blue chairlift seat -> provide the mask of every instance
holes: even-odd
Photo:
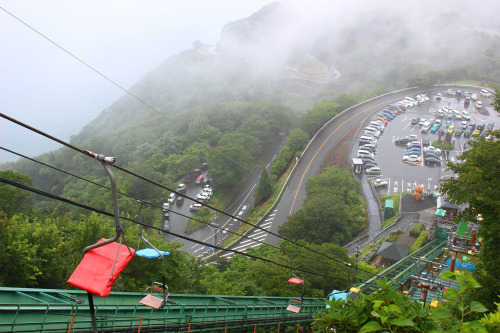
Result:
[[[139,256],[147,258],[156,258],[160,256],[160,252],[163,256],[171,254],[167,251],[158,251],[152,248],[145,248],[135,252],[136,255]]]

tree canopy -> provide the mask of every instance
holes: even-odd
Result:
[[[366,226],[365,214],[365,203],[362,195],[360,182],[352,177],[349,172],[334,167],[321,174],[309,180],[306,189],[306,198],[301,207],[296,213],[289,217],[288,221],[279,228],[279,234],[292,239],[301,239],[311,243],[320,244],[325,243],[346,244]]]

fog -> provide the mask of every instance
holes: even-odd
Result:
[[[94,0],[74,1],[0,0],[0,109],[6,114],[44,131],[60,139],[67,140],[125,92],[113,83],[127,90],[141,77],[168,57],[191,47],[196,39],[208,44],[216,44],[223,26],[230,21],[248,16],[271,0],[248,0],[242,1],[220,0],[211,1],[197,0],[180,1],[162,0],[136,1],[100,1]],[[60,146],[1,118],[0,123],[0,145],[28,156],[35,156]],[[15,155],[0,150],[0,163],[17,159]],[[85,65],[96,70],[99,74]]]
[[[258,20],[252,14],[273,1],[265,0],[219,0],[163,1],[159,0],[139,1],[72,1],[0,0],[0,107],[2,112],[66,141],[121,96],[148,72],[169,57],[192,47],[194,41],[199,40],[206,44],[216,44],[222,38],[219,48],[225,52],[244,55],[263,65],[287,59],[298,47],[306,52],[321,44],[321,39],[328,40],[322,47],[332,65],[346,64],[358,48],[374,42],[372,53],[367,55],[374,62],[387,60],[394,43],[404,43],[406,47],[403,54],[393,55],[395,68],[409,56],[425,58],[428,53],[452,62],[461,55],[461,50],[474,41],[464,39],[464,31],[480,31],[488,35],[498,35],[500,28],[500,2],[492,0],[476,3],[467,1],[393,0],[378,1],[296,0],[283,1],[287,8],[276,12],[271,20]],[[32,157],[57,148],[56,144],[0,119],[0,145]],[[384,31],[384,19],[388,13],[401,22],[401,29]],[[245,29],[247,38],[243,41],[232,34],[230,27],[238,24]],[[14,155],[0,151],[0,163],[17,159]],[[371,75],[372,62],[366,59],[366,74]],[[391,40],[392,36],[403,36],[403,40]],[[258,25],[263,21],[268,25]]]

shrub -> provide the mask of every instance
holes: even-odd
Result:
[[[419,237],[420,235],[423,224],[424,223],[417,223],[417,225],[409,232],[410,236],[415,237]]]
[[[428,236],[428,232],[424,230],[424,231],[421,232],[419,237],[417,239],[413,245],[410,250],[410,253],[413,253],[424,245],[426,241]]]

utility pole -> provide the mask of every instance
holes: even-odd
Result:
[[[357,273],[358,268],[358,264],[359,258],[360,252],[361,254],[360,247],[358,246],[355,247],[356,258],[355,269]]]

